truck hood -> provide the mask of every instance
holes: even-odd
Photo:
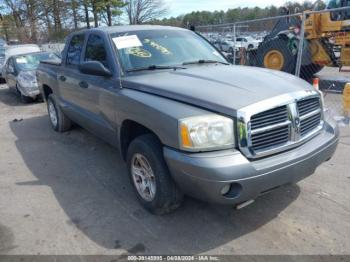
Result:
[[[238,110],[252,104],[277,96],[292,92],[307,90],[313,90],[312,86],[305,81],[289,74],[260,68],[244,66],[218,65],[199,65],[184,69],[161,71],[161,70],[131,75],[124,77],[122,81],[123,88],[129,88],[165,97],[225,114],[232,115]]]

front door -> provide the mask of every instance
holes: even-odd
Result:
[[[117,81],[112,77],[99,76],[80,73],[79,72],[81,81],[78,83],[81,89],[81,95],[78,102],[79,106],[84,109],[85,112],[88,112],[89,122],[87,128],[96,134],[108,140],[113,136],[115,137],[114,129],[112,125],[114,113],[109,112],[106,108],[111,108],[103,103],[109,99],[106,99],[112,91],[116,90]],[[99,32],[93,32],[88,35],[86,46],[83,52],[82,62],[94,61],[99,62],[105,67],[112,72],[112,61],[111,59],[112,55],[108,55],[106,39],[103,33]]]

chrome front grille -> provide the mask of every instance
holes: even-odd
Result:
[[[241,150],[250,158],[255,158],[264,156],[279,152],[298,145],[309,139],[318,133],[323,128],[323,118],[321,102],[318,93],[314,91],[302,91],[292,95],[290,94],[275,98],[270,99],[248,107],[238,112],[239,144]]]
[[[279,146],[284,144],[288,142],[289,138],[289,127],[290,126],[287,125],[280,127],[267,131],[251,135],[252,145],[254,150],[257,151],[269,149],[269,148]]]
[[[250,121],[251,133],[251,139],[252,145],[255,151],[265,150],[269,148],[277,146],[282,145],[288,142],[289,138],[289,126],[290,122],[288,119],[288,113],[287,106],[282,106],[273,109],[262,112],[252,116]]]
[[[297,102],[297,106],[300,119],[300,134],[302,137],[313,131],[313,130],[319,126],[322,119],[320,100],[318,97],[313,97],[315,98],[310,98],[301,100]]]
[[[282,106],[251,116],[251,128],[254,129],[262,128],[268,126],[270,126],[276,124],[282,123],[288,120],[288,117],[287,106]]]
[[[300,133],[302,137],[313,131],[313,130],[319,126],[322,118],[322,116],[320,112],[304,120],[301,120],[300,129]]]
[[[298,109],[299,115],[300,117],[308,114],[309,113],[317,110],[320,109],[320,100],[318,97],[314,97],[312,98],[304,99],[297,102]]]

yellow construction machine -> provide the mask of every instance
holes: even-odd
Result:
[[[350,66],[350,0],[329,0],[325,11],[320,12],[316,10],[307,12],[301,15],[291,17],[287,16],[279,19],[270,34],[265,37],[263,42],[259,45],[258,49],[248,52],[248,62],[253,65],[283,71],[290,73],[295,73],[298,50],[300,39],[304,41],[301,65],[300,76],[305,79],[309,79],[325,66],[337,67]],[[304,21],[304,38],[300,37],[303,19]],[[340,8],[335,11],[334,8]]]

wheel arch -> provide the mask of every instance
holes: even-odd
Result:
[[[51,87],[45,84],[42,85],[43,94],[43,98],[46,102],[48,97],[48,96],[53,93],[53,91]]]
[[[142,135],[149,134],[151,134],[155,136],[161,144],[163,144],[161,140],[157,134],[150,128],[134,120],[130,119],[124,119],[122,123],[120,128],[119,137],[119,148],[123,159],[126,160],[127,151],[130,144],[134,139]]]

